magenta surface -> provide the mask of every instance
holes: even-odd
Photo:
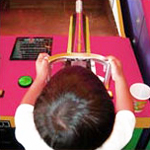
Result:
[[[27,75],[31,76],[34,80],[35,76],[35,61],[18,61],[12,60],[14,61],[9,60],[15,40],[17,36],[1,36],[0,41],[0,53],[1,57],[0,62],[0,89],[1,89],[5,90],[5,94],[3,98],[0,98],[0,115],[3,116],[14,116],[17,107],[20,103],[21,100],[23,96],[27,90],[27,88],[21,88],[18,84],[18,80],[20,76]],[[109,55],[113,55],[120,59],[122,61],[124,68],[124,70],[129,86],[134,83],[139,82],[143,82],[138,66],[128,39],[124,38],[116,37],[91,37],[91,45],[92,53],[95,53],[106,56]],[[53,36],[52,55],[66,52],[68,39],[67,40],[67,36]],[[138,117],[150,117],[150,104],[148,101],[148,103],[143,111],[144,112],[138,113],[135,115]],[[59,70],[61,66],[61,64],[59,64],[53,67],[53,74]],[[111,90],[113,91],[114,95],[114,103],[115,101],[114,84],[112,80],[111,85]],[[98,75],[99,71],[97,68],[97,73]]]

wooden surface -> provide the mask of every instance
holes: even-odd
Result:
[[[0,19],[1,23],[1,27],[0,29],[1,35],[5,35],[28,34],[43,34],[68,35],[69,25],[69,19],[71,14],[75,12],[75,0],[31,0],[33,1],[28,0],[24,1],[18,0],[10,0],[7,9],[3,10],[0,11],[1,15]],[[83,0],[84,12],[89,18],[90,30],[91,35],[98,35],[103,36],[118,35],[117,29],[114,20],[112,12],[109,4],[109,0]]]

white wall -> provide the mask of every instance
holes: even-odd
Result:
[[[117,0],[109,0],[111,8],[112,8],[113,13],[115,21],[118,31],[118,32],[121,37],[121,33],[119,21],[118,11],[117,8],[118,10],[117,5]]]

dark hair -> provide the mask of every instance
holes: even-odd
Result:
[[[113,103],[104,86],[102,82],[98,78],[98,77],[89,70],[85,68],[78,66],[71,67],[67,67],[63,69],[58,72],[52,77],[50,81],[43,90],[36,102],[34,110],[34,119],[36,127],[40,135],[49,146],[55,149],[94,149],[102,145],[109,136],[112,130],[114,122],[115,115]]]

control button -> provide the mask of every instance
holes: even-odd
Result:
[[[4,95],[5,90],[4,92],[4,90],[0,90],[0,97],[3,97]]]
[[[28,87],[32,84],[33,80],[32,77],[28,76],[21,76],[18,81],[18,84],[22,87]]]

